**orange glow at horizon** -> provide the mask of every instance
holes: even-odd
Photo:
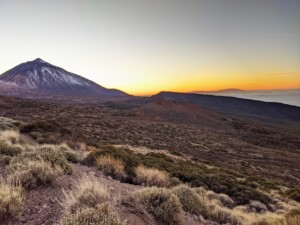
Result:
[[[149,79],[144,82],[134,82],[132,83],[128,82],[121,84],[112,86],[133,95],[145,96],[149,96],[158,93],[162,91],[185,92],[202,91],[214,91],[233,88],[236,88],[244,90],[264,90],[287,89],[296,89],[300,88],[300,73],[281,73],[279,74],[269,74],[263,75],[259,74],[251,76],[226,75],[223,80],[221,75],[215,76],[210,75],[196,76],[192,76],[192,79],[189,75],[185,80],[185,76],[179,76],[173,79],[167,78],[169,79],[164,78],[159,81]]]

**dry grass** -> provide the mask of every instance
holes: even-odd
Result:
[[[0,141],[2,141],[7,142],[11,144],[15,144],[19,143],[20,139],[20,133],[18,131],[14,130],[7,130],[0,132]]]
[[[50,162],[52,166],[57,166],[61,167],[65,174],[72,174],[72,168],[69,164],[66,158],[63,153],[62,147],[59,145],[41,145],[36,148],[36,152],[46,161]]]
[[[300,223],[300,209],[295,209],[297,210],[291,210],[288,214],[280,216],[281,217],[277,216],[277,217],[271,214],[270,214],[267,216],[265,216],[257,221],[258,222],[254,222],[250,225],[299,225]]]
[[[98,168],[98,169],[102,170],[105,175],[112,176],[112,177],[117,179],[121,179],[125,178],[126,175],[124,170],[125,166],[124,162],[122,160],[116,159],[113,157],[109,155],[103,155],[105,156],[101,156],[96,159],[96,164]]]
[[[54,167],[49,163],[43,160],[31,160],[25,159],[24,158],[22,162],[16,161],[15,163],[14,159],[13,159],[10,164],[9,169],[11,173],[9,177],[10,180],[14,182],[20,182],[25,189],[32,189],[36,187],[36,186],[45,185],[49,185],[53,183],[57,177],[59,177],[63,173],[60,167]]]
[[[143,166],[139,166],[135,168],[136,178],[136,180],[138,184],[142,184],[148,186],[166,187],[170,185],[170,178],[167,172],[152,168],[148,168]]]
[[[138,192],[136,195],[139,201],[146,209],[146,210],[156,218],[160,224],[173,225],[182,224],[182,208],[179,200],[170,190],[163,188],[159,188],[154,187],[150,188],[145,188]]]
[[[187,186],[183,185],[175,187],[171,190],[173,194],[175,194],[179,199],[181,203],[184,210],[192,214],[199,215],[201,215],[206,218],[209,212],[209,200],[206,198],[200,198],[200,197],[194,190]]]
[[[116,213],[113,212],[107,203],[105,203],[93,208],[84,208],[80,210],[78,210],[73,214],[66,214],[62,219],[60,223],[62,225],[125,225],[125,223],[121,222]]]
[[[75,213],[78,209],[89,207],[95,207],[100,204],[107,202],[109,198],[109,195],[106,189],[101,182],[94,177],[90,176],[82,176],[78,182],[77,180],[78,185],[72,190],[68,192],[64,192],[64,198],[61,203],[62,203],[67,212]]]
[[[17,216],[22,210],[24,203],[24,199],[22,189],[20,185],[16,184],[4,179],[4,178],[0,177],[0,220],[9,217],[13,216]]]

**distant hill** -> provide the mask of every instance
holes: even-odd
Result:
[[[195,104],[211,109],[221,112],[226,113],[233,115],[245,116],[249,117],[262,117],[271,119],[284,120],[288,120],[293,121],[300,122],[300,107],[287,105],[286,104],[265,102],[253,100],[244,99],[233,97],[219,96],[200,94],[193,94],[170,92],[162,92],[158,94],[151,97],[154,98],[163,98],[167,100],[182,102],[186,102]]]
[[[63,95],[86,96],[103,96],[112,97],[127,96],[127,94],[119,90],[105,88],[83,77],[67,71],[59,67],[53,65],[41,59],[37,58],[37,59],[19,65],[0,75],[0,93],[7,95],[11,95],[23,97],[22,95],[34,97],[39,94],[54,95],[62,94]]]
[[[194,91],[191,93],[219,93],[234,92],[243,92],[244,90],[236,88],[231,88],[227,89],[223,89],[214,91]]]

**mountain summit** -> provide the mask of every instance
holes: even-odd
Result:
[[[46,93],[74,95],[95,96],[126,96],[127,94],[121,91],[114,89],[108,89],[101,86],[85,78],[75,74],[67,71],[59,67],[53,65],[39,58],[35,59],[35,60],[23,63],[0,75],[0,89],[16,89],[24,91],[25,90],[38,93],[41,92]]]

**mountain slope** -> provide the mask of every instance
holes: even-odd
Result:
[[[300,107],[292,106],[284,104],[278,103],[274,103],[251,100],[232,97],[218,96],[199,94],[191,94],[171,92],[162,92],[158,94],[151,97],[154,98],[163,98],[169,100],[183,102],[187,102],[203,106],[204,107],[215,110],[219,112],[223,112],[231,115],[235,115],[249,117],[254,117],[271,119],[282,120],[288,120],[298,122],[300,122]]]
[[[23,91],[21,92],[28,91],[35,93],[64,94],[70,95],[99,96],[126,96],[127,94],[121,91],[113,89],[108,89],[101,86],[87,79],[46,62],[41,59],[37,58],[36,60],[23,63],[2,74],[0,77],[0,90],[10,91],[14,90]]]

